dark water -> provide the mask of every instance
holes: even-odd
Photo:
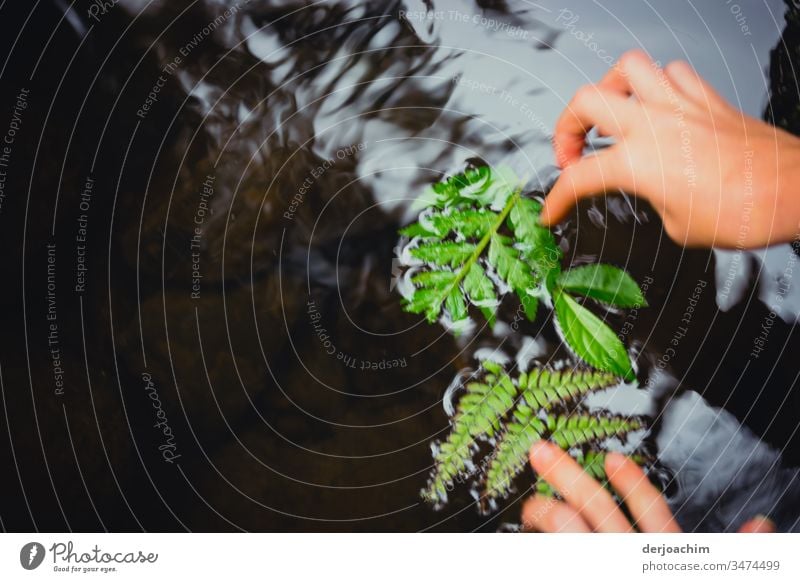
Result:
[[[738,107],[761,117],[772,97],[774,120],[791,127],[797,115],[797,90],[782,71],[793,55],[783,48],[769,60],[786,24],[781,2],[638,3],[472,2],[151,2],[127,0],[104,10],[91,3],[41,2],[31,6],[0,6],[0,35],[9,45],[2,71],[2,130],[17,119],[0,217],[4,256],[2,363],[4,493],[0,513],[4,529],[87,530],[494,530],[518,518],[520,492],[490,517],[478,515],[467,488],[456,491],[447,508],[437,513],[418,501],[431,464],[429,443],[447,432],[443,392],[479,349],[535,350],[541,360],[565,357],[556,336],[538,321],[511,335],[483,330],[461,341],[400,309],[396,230],[413,217],[408,206],[423,186],[476,160],[510,165],[535,188],[546,188],[555,175],[548,131],[578,85],[597,79],[624,50],[641,45],[657,59],[687,58]],[[784,530],[799,527],[798,342],[795,325],[800,310],[800,292],[792,280],[796,255],[788,245],[757,253],[684,250],[665,238],[656,213],[639,201],[619,197],[583,204],[561,228],[568,264],[601,260],[622,266],[647,287],[648,309],[609,316],[637,357],[639,388],[597,397],[610,408],[650,412],[659,419],[650,436],[674,479],[667,492],[684,528],[730,530],[755,513],[770,514]],[[769,329],[760,354],[752,351],[765,327]]]

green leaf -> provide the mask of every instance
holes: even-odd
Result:
[[[446,307],[452,318],[453,322],[460,322],[468,317],[467,307],[464,298],[459,289],[453,287],[446,299]]]
[[[517,380],[520,395],[509,419],[505,423],[505,427],[497,438],[495,448],[488,465],[484,482],[485,493],[490,498],[497,498],[507,495],[513,480],[527,464],[530,447],[536,441],[546,437],[566,450],[580,444],[590,443],[597,446],[606,438],[640,428],[641,424],[623,417],[591,417],[587,414],[576,412],[556,415],[550,414],[553,409],[575,410],[574,404],[581,401],[587,394],[605,389],[618,383],[618,378],[606,372],[579,369],[562,371],[553,371],[545,369],[534,369],[529,374],[522,373]]]
[[[562,274],[557,281],[558,286],[565,290],[592,298],[607,304],[623,307],[640,307],[648,305],[638,285],[628,273],[616,267],[605,264],[593,264],[574,268]]]
[[[433,242],[423,244],[411,250],[411,256],[425,262],[440,266],[445,266],[458,267],[468,260],[476,249],[476,245],[465,242],[458,242],[447,241],[443,242]]]
[[[494,284],[479,264],[473,262],[464,279],[464,289],[471,301],[476,305],[480,307],[495,307],[499,302],[495,292]]]
[[[409,225],[399,230],[400,234],[409,238],[413,238],[417,236],[430,237],[433,233],[426,228],[418,222]]]
[[[412,313],[424,313],[427,319],[431,324],[437,321],[442,305],[446,297],[446,293],[441,288],[422,288],[416,290],[410,300],[406,302],[405,310]]]
[[[474,380],[466,383],[464,395],[459,400],[448,437],[440,445],[434,459],[434,468],[427,487],[422,493],[425,499],[435,502],[445,502],[447,489],[459,473],[464,472],[480,437],[494,435],[501,426],[500,420],[514,404],[517,393],[517,385],[500,366],[487,360],[474,376]]]
[[[553,295],[554,308],[558,319],[559,326],[567,343],[577,356],[598,369],[612,372],[628,380],[635,378],[629,357],[622,343],[614,332],[600,319],[590,311],[576,302],[571,296],[558,288]]]
[[[437,271],[423,271],[416,274],[412,279],[413,284],[425,287],[431,286],[435,287],[442,286],[452,283],[456,277],[456,273],[452,271]]]
[[[450,177],[431,186],[412,204],[412,208],[417,210],[431,206],[442,209],[456,206],[477,204],[499,212],[504,207],[508,199],[520,185],[520,180],[510,168],[503,166],[492,168],[483,166],[476,168],[471,168],[460,174]]]
[[[492,169],[492,178],[486,190],[478,201],[482,204],[488,206],[495,211],[499,211],[505,207],[510,197],[516,192],[520,191],[523,185],[523,181],[507,166],[500,166]]]
[[[512,246],[513,240],[508,237],[495,234],[491,239],[488,258],[489,262],[496,270],[499,277],[505,281],[518,296],[523,306],[526,315],[531,322],[535,317],[538,305],[538,300],[535,294],[539,279],[528,264],[521,258],[520,251]]]
[[[546,280],[550,271],[559,270],[562,253],[556,242],[552,232],[538,223],[542,204],[534,200],[522,197],[509,214],[509,228],[513,231],[518,247],[522,250],[525,257]]]
[[[468,208],[453,211],[448,214],[438,213],[431,214],[426,220],[430,225],[430,229],[436,236],[443,237],[452,232],[464,238],[483,237],[490,231],[497,218],[496,214],[488,211]]]

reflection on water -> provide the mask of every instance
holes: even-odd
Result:
[[[479,517],[467,492],[455,492],[448,507],[437,514],[418,502],[430,465],[429,443],[448,429],[442,394],[479,349],[517,354],[518,365],[567,356],[556,335],[538,323],[520,325],[519,333],[482,329],[462,341],[401,311],[395,280],[397,228],[413,216],[409,204],[425,185],[474,161],[509,165],[534,188],[546,188],[556,174],[549,139],[553,122],[578,85],[600,78],[611,60],[633,46],[643,46],[657,59],[687,58],[728,97],[751,114],[761,115],[769,92],[763,70],[783,28],[783,6],[776,0],[746,14],[750,35],[724,7],[663,2],[656,13],[648,4],[575,2],[567,14],[557,2],[410,2],[401,3],[252,1],[234,10],[222,0],[193,4],[125,0],[91,29],[79,54],[77,80],[66,84],[48,130],[61,136],[37,162],[33,192],[62,192],[55,230],[67,282],[78,187],[92,174],[98,194],[91,219],[91,291],[79,299],[63,287],[63,333],[86,340],[93,393],[84,388],[84,350],[76,340],[63,357],[76,382],[69,414],[89,428],[100,417],[105,441],[89,438],[80,449],[87,472],[95,474],[109,527],[293,530],[492,529],[516,519],[519,505],[515,496],[492,518]],[[643,203],[620,197],[585,203],[560,227],[569,263],[608,262],[624,267],[639,281],[650,280],[647,310],[609,315],[638,358],[640,389],[603,396],[621,410],[650,410],[659,418],[654,435],[665,465],[675,477],[670,499],[686,528],[729,529],[756,510],[776,516],[782,528],[796,527],[798,443],[794,325],[800,300],[786,268],[796,257],[788,246],[760,253],[722,253],[681,250],[664,237],[657,215]],[[152,456],[161,442],[140,385],[144,372],[153,380],[183,459],[177,468]],[[32,199],[26,240],[47,240],[53,202],[44,193]],[[69,472],[54,471],[75,507],[86,506],[84,491],[71,489]],[[31,290],[41,272],[38,247],[28,251]],[[757,359],[749,356],[766,319],[771,333]],[[63,142],[75,123],[84,147]],[[60,406],[38,412],[62,425]],[[63,435],[54,429],[44,444],[57,449]],[[34,384],[46,390],[47,380],[33,364]],[[28,382],[5,366],[5,381]],[[69,159],[64,169],[48,160]]]

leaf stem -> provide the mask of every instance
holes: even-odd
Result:
[[[482,238],[477,245],[475,249],[465,262],[451,283],[446,287],[441,299],[440,305],[461,282],[473,265],[478,259],[485,249],[494,234],[500,229],[510,212],[521,196],[522,187],[518,187],[514,192],[497,218],[488,231]]]

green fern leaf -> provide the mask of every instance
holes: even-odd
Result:
[[[426,236],[442,237],[451,233],[460,238],[480,238],[490,231],[497,218],[497,214],[481,209],[465,208],[459,210],[455,210],[446,214],[442,212],[435,212],[426,217],[420,224],[430,233]]]
[[[521,388],[521,396],[504,431],[498,440],[493,457],[486,472],[485,484],[486,494],[492,499],[506,494],[512,481],[527,463],[529,450],[532,444],[554,429],[550,424],[549,418],[567,418],[563,416],[542,416],[557,406],[565,407],[569,404],[578,402],[588,393],[608,388],[618,382],[618,378],[608,373],[589,370],[577,370],[561,372],[537,369],[528,374],[521,375],[518,382]]]
[[[518,247],[522,251],[524,256],[545,279],[554,279],[548,274],[560,270],[561,252],[551,231],[538,223],[542,204],[534,200],[523,197],[514,207],[509,214],[509,227],[513,231]]]
[[[623,436],[644,427],[638,419],[619,416],[599,416],[586,413],[585,414],[563,415],[550,415],[547,419],[547,426],[550,432],[550,439],[564,449],[573,448],[585,444],[596,444],[608,438],[615,436]]]
[[[443,241],[445,242],[432,242],[423,244],[418,247],[411,250],[411,255],[419,260],[439,266],[446,266],[457,267],[463,264],[474,252],[476,247],[473,243],[461,242]]]
[[[529,407],[550,411],[555,405],[564,405],[578,401],[589,392],[605,389],[618,383],[619,378],[611,373],[593,370],[552,371],[544,369],[536,369],[527,374],[522,374],[518,382],[522,388],[521,400]]]
[[[496,234],[491,237],[489,248],[488,261],[496,270],[498,274],[518,296],[523,306],[527,318],[532,321],[535,317],[538,305],[538,299],[534,294],[539,283],[539,279],[528,263],[521,259],[520,251],[512,246],[513,240],[508,237]]]
[[[447,489],[452,486],[453,480],[459,473],[464,472],[476,446],[476,440],[480,437],[494,435],[501,427],[501,418],[513,407],[517,393],[517,386],[498,364],[486,361],[476,376],[478,379],[466,383],[466,392],[459,401],[452,423],[450,434],[440,446],[434,460],[434,468],[427,489],[423,491],[423,497],[434,502],[445,502]]]

